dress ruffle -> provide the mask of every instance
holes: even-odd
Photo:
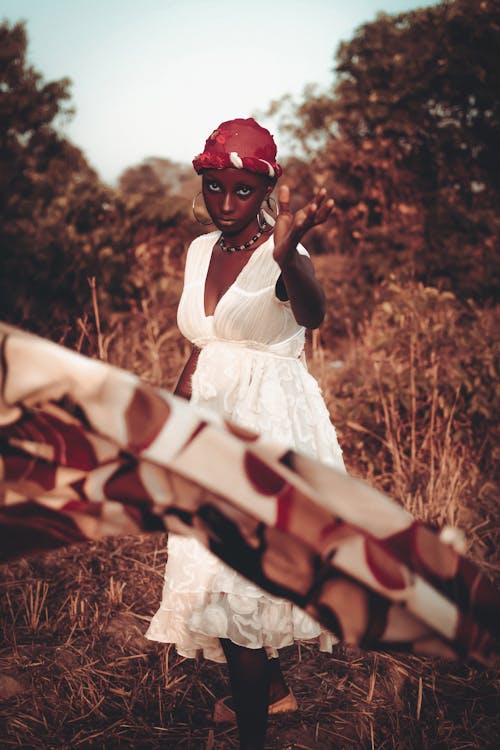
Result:
[[[146,636],[151,639],[175,644],[178,654],[191,658],[201,651],[205,657],[218,662],[226,661],[219,640],[225,637],[238,645],[250,648],[265,647],[269,657],[276,656],[279,649],[297,640],[318,641],[320,650],[330,651],[337,639],[318,625],[310,616],[285,600],[271,596],[223,563],[196,540],[170,534],[168,546],[169,557],[166,567],[162,604],[152,620]],[[300,359],[282,356],[214,341],[206,345],[200,354],[192,385],[193,401],[213,411],[227,415],[240,426],[260,433],[263,437],[318,457],[328,463],[343,469],[342,454],[317,382],[307,371]]]
[[[169,539],[169,553],[173,562],[171,571],[167,566],[162,604],[152,620],[146,635],[150,639],[168,643],[175,643],[177,652],[184,657],[193,658],[202,651],[204,657],[222,663],[225,659],[219,638],[226,638],[238,645],[253,649],[264,647],[270,658],[278,655],[278,649],[291,645],[295,641],[318,641],[320,650],[330,651],[337,640],[302,610],[285,600],[269,595],[225,565],[195,540],[172,535]],[[176,586],[177,561],[183,558],[183,587]],[[204,570],[203,581],[200,575],[200,568]]]

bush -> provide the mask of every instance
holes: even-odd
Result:
[[[488,557],[495,545],[488,535],[495,532],[496,495],[494,468],[499,455],[497,417],[500,392],[498,381],[499,344],[494,334],[498,313],[493,310],[479,311],[471,303],[464,309],[452,294],[414,283],[403,285],[388,283],[377,290],[378,303],[371,317],[363,326],[359,337],[351,341],[342,367],[328,368],[322,377],[325,395],[339,433],[350,469],[399,501],[419,518],[434,524],[460,525],[472,535],[480,525],[483,531],[475,539],[480,557]]]

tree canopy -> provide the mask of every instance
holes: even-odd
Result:
[[[100,304],[109,309],[136,306],[147,282],[139,273],[134,247],[148,235],[162,235],[184,219],[188,211],[187,198],[177,198],[167,186],[169,174],[184,182],[187,175],[175,165],[154,159],[124,173],[118,192],[102,183],[79,149],[62,136],[59,129],[60,120],[71,116],[69,79],[47,82],[26,62],[27,34],[24,24],[9,25],[4,21],[0,30],[0,318],[59,339],[65,337],[78,318],[94,314],[89,279],[96,277]]]
[[[299,201],[311,194],[315,182],[326,186],[336,198],[336,217],[325,227],[314,231],[307,241],[313,252],[334,252],[349,259],[344,285],[350,306],[369,312],[379,291],[379,283],[396,275],[402,280],[415,279],[482,304],[494,297],[500,278],[498,262],[500,171],[497,144],[500,121],[500,86],[497,57],[500,39],[500,0],[446,0],[432,7],[392,16],[380,13],[374,22],[363,25],[336,52],[336,76],[330,90],[319,92],[310,87],[283,124],[308,155],[307,164],[299,158],[289,160],[286,177]],[[149,283],[135,250],[139,244],[155,249],[155,278],[165,273],[165,247],[173,260],[181,256],[181,245],[197,231],[188,219],[190,198],[196,191],[191,170],[163,159],[151,158],[123,173],[116,192],[101,182],[80,151],[59,133],[59,121],[72,115],[69,79],[47,82],[26,61],[27,36],[24,24],[0,25],[0,318],[45,332],[48,309],[55,339],[91,306],[87,277],[97,276],[102,302],[114,309],[135,304]]]
[[[498,287],[499,271],[497,259],[500,156],[497,146],[500,122],[500,87],[498,57],[500,38],[500,3],[496,0],[453,0],[393,17],[380,13],[374,22],[359,27],[351,40],[340,44],[336,59],[336,79],[329,92],[309,92],[283,124],[315,160],[321,178],[333,192],[337,203],[337,227],[331,230],[330,243],[339,251],[357,256],[367,281],[381,280],[396,270],[478,301],[491,298]]]
[[[69,79],[46,83],[26,61],[27,35],[23,23],[10,27],[4,22],[0,28],[0,240],[1,252],[0,299],[2,318],[19,324],[26,323],[39,330],[37,322],[51,316],[55,326],[64,329],[72,315],[81,314],[89,297],[86,274],[94,274],[98,248],[109,238],[103,236],[102,226],[110,205],[111,196],[88,165],[81,151],[59,134],[57,126],[61,118],[71,116]],[[97,242],[89,238],[89,229],[97,230],[101,235]]]

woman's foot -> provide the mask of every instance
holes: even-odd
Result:
[[[236,715],[234,709],[234,705],[231,696],[227,696],[216,702],[213,714],[213,720],[215,724],[232,723],[236,723]],[[294,712],[299,708],[295,697],[290,689],[285,695],[269,704],[268,714],[273,715],[281,713]]]
[[[270,676],[269,691],[269,707],[289,695],[290,691],[284,677],[282,672],[279,657],[269,658],[269,672]]]
[[[273,702],[269,704],[268,713],[269,715],[274,714],[294,712],[298,710],[298,706],[297,701],[292,691],[290,689],[287,694],[280,699]]]

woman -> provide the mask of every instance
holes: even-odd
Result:
[[[179,329],[194,346],[174,392],[266,437],[343,469],[341,451],[317,383],[306,370],[303,354],[305,328],[318,328],[324,317],[325,299],[308,254],[299,241],[310,228],[327,220],[334,204],[321,190],[312,202],[294,214],[290,211],[288,187],[281,187],[278,194],[279,212],[275,225],[264,210],[282,170],[276,160],[276,147],[271,134],[252,119],[238,119],[222,123],[207,140],[204,151],[192,162],[201,179],[205,206],[217,231],[199,236],[190,246],[186,262],[184,287],[178,310]],[[215,705],[214,721],[237,720],[242,750],[263,748],[268,713],[296,710],[297,704],[281,673],[277,650],[297,639],[319,639],[322,650],[331,650],[332,636],[289,602],[271,596],[227,567],[195,540],[171,535],[162,604],[146,632],[149,639],[175,643],[179,654],[193,658],[201,649],[207,658],[228,663],[233,700],[224,699]]]

